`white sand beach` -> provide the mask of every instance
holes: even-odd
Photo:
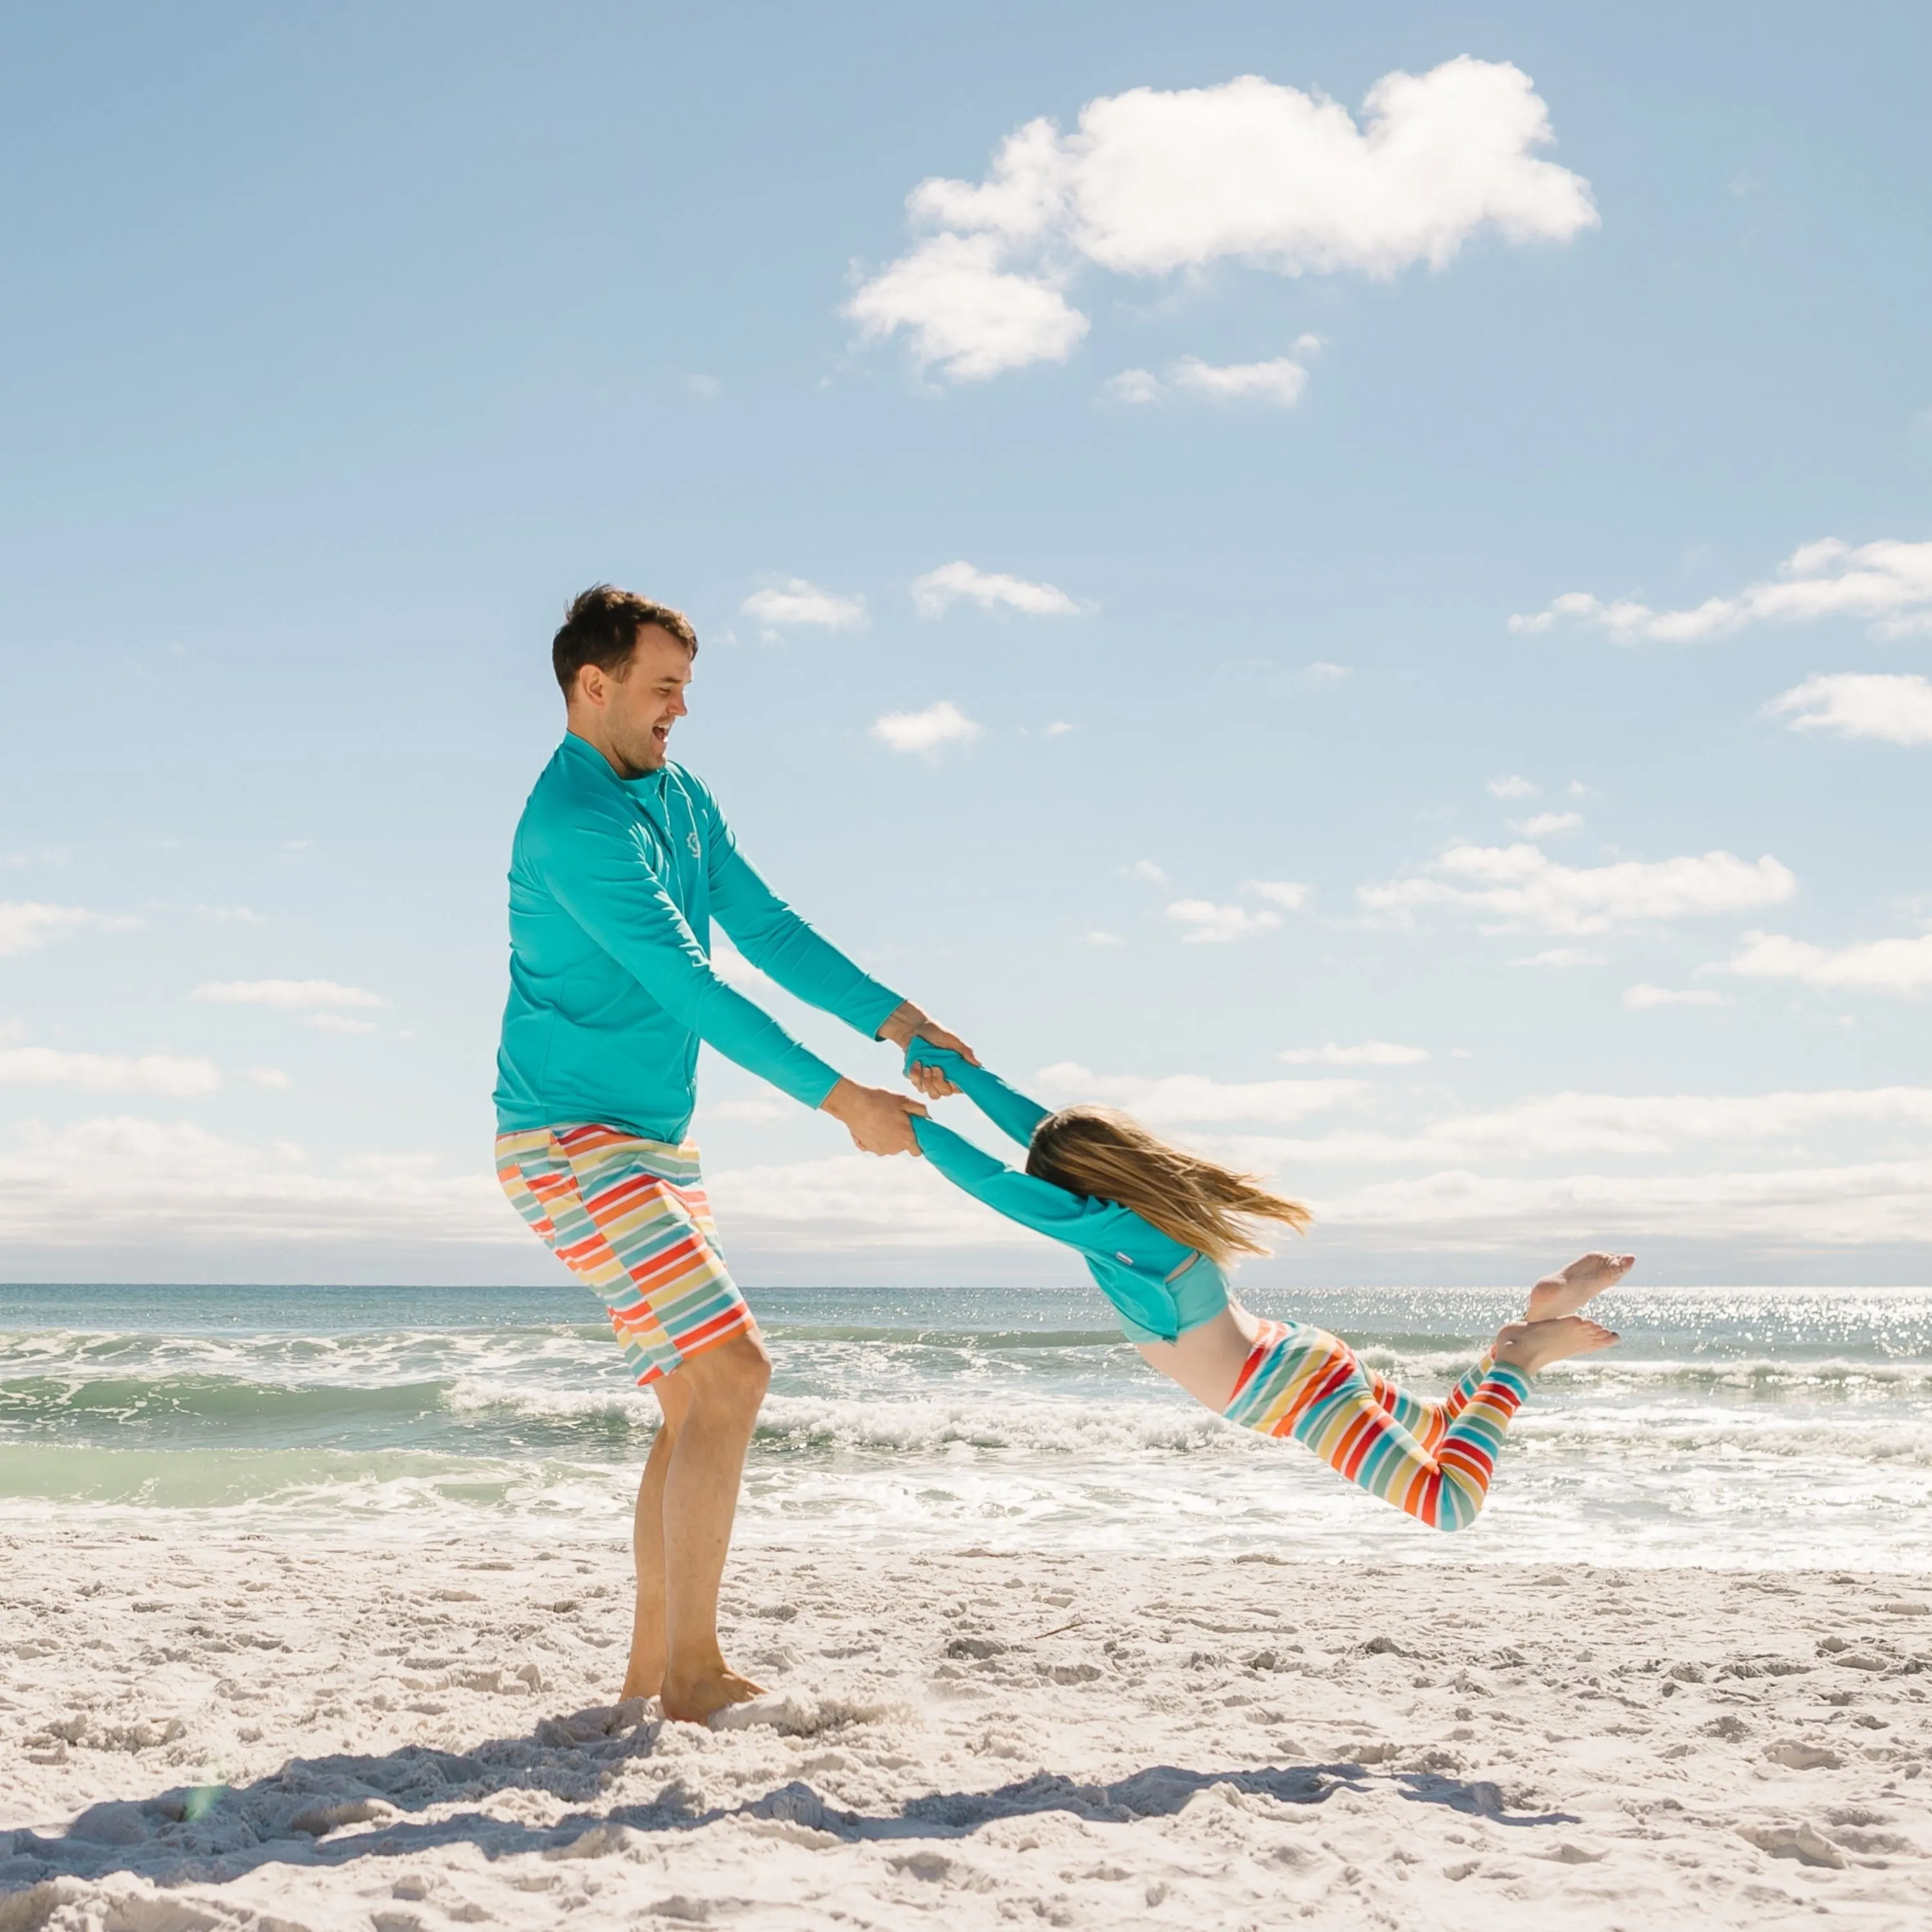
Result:
[[[1207,1556],[746,1551],[729,1576],[729,1642],[775,1694],[718,1732],[662,1724],[650,1704],[610,1707],[628,1636],[628,1557],[622,1546],[439,1542],[411,1548],[212,1533],[166,1538],[52,1529],[0,1538],[0,1932],[297,1932],[297,1928],[724,1924],[736,1927],[1444,1925],[1496,1928],[1924,1924],[1932,1876],[1932,1591],[1901,1576],[1432,1564],[1361,1568]]]

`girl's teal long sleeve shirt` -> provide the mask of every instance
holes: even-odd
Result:
[[[742,854],[716,801],[700,779],[674,764],[638,779],[621,779],[595,746],[568,735],[532,789],[514,835],[510,877],[511,987],[501,1034],[495,1100],[500,1132],[595,1121],[674,1144],[682,1140],[694,1110],[698,1043],[703,1040],[808,1107],[818,1107],[839,1079],[838,1072],[719,977],[710,958],[714,919],[750,962],[793,994],[873,1037],[902,1000],[847,959],[774,892]]]
[[[1045,1180],[1011,1168],[931,1117],[914,1116],[914,1129],[922,1153],[947,1179],[1009,1219],[1076,1249],[1120,1318],[1124,1329],[1134,1341],[1169,1341],[1216,1316],[1228,1302],[1225,1275],[1216,1263],[1118,1204],[1072,1192]],[[916,1037],[906,1053],[908,1071],[916,1064],[939,1068],[1006,1136],[1025,1146],[1048,1110],[962,1055]]]

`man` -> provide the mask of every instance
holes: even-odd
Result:
[[[759,1690],[724,1662],[716,1628],[717,1600],[745,1457],[770,1369],[756,1325],[720,1254],[688,1128],[700,1040],[841,1123],[864,1152],[918,1154],[908,1116],[924,1111],[914,1100],[845,1079],[713,972],[709,934],[714,918],[747,958],[789,991],[873,1037],[903,1047],[914,1032],[969,1054],[958,1039],[860,970],[776,897],[745,859],[710,790],[667,756],[671,727],[682,716],[698,640],[683,614],[603,584],[577,598],[553,644],[553,665],[566,700],[567,736],[537,782],[518,825],[510,874],[511,986],[498,1059],[496,1167],[506,1193],[532,1228],[604,1300],[632,1372],[657,1395],[663,1418],[640,1484],[633,1530],[638,1594],[624,1697],[658,1695],[668,1717],[700,1722]],[[919,1081],[930,1095],[954,1090],[936,1072]]]

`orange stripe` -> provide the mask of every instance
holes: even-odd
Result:
[[[585,1198],[586,1210],[602,1225],[609,1216],[626,1210],[624,1204],[641,1199],[660,1198],[665,1190],[662,1184],[650,1176],[630,1175]]]
[[[609,1317],[611,1324],[621,1337],[632,1331],[652,1329],[668,1334],[656,1310],[645,1302],[622,1309],[610,1307]]]
[[[693,1233],[681,1238],[676,1244],[656,1251],[646,1262],[637,1263],[627,1272],[640,1289],[654,1292],[669,1279],[675,1278],[694,1262],[701,1264],[709,1259],[709,1251],[700,1237]]]
[[[1312,1407],[1332,1394],[1346,1384],[1353,1368],[1352,1358],[1344,1356],[1334,1359],[1327,1370],[1312,1376],[1292,1404],[1277,1432],[1287,1433]]]
[[[1372,1448],[1381,1440],[1384,1432],[1377,1421],[1368,1414],[1359,1414],[1351,1421],[1335,1454],[1330,1457],[1332,1466],[1352,1480]]]
[[[689,1344],[701,1344],[706,1340],[742,1324],[748,1312],[740,1305],[734,1305],[698,1327],[676,1336],[674,1340],[680,1352],[688,1352]]]

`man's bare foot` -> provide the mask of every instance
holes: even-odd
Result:
[[[620,1701],[627,1701],[634,1698],[647,1699],[660,1695],[662,1674],[660,1669],[654,1672],[642,1672],[634,1670],[627,1674],[620,1694]]]
[[[1560,1271],[1540,1279],[1529,1292],[1526,1319],[1532,1322],[1547,1321],[1576,1313],[1596,1296],[1617,1283],[1634,1264],[1634,1255],[1594,1252],[1583,1256]]]
[[[1505,1325],[1498,1334],[1494,1349],[1495,1360],[1526,1373],[1533,1373],[1556,1361],[1610,1347],[1620,1338],[1615,1332],[1583,1317],[1574,1316]]]
[[[718,1711],[763,1695],[763,1688],[722,1664],[715,1670],[685,1682],[667,1678],[660,1694],[665,1717],[675,1720],[705,1724]]]

